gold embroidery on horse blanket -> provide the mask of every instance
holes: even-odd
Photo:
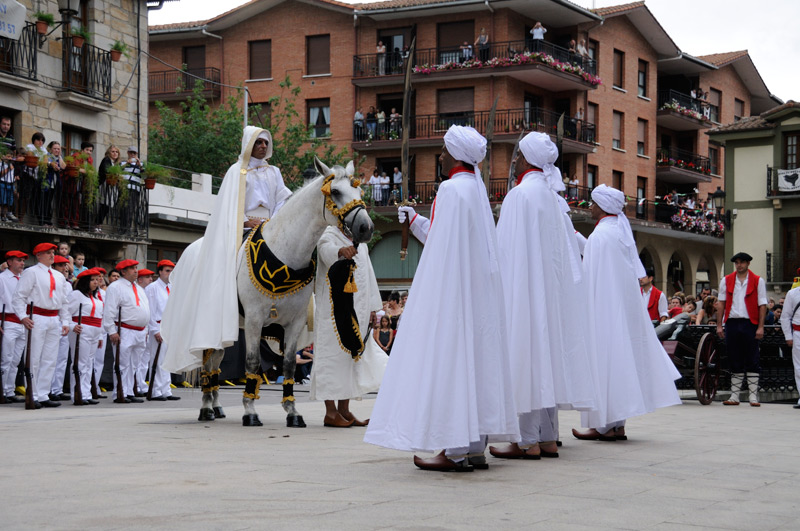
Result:
[[[282,263],[270,250],[262,235],[262,230],[266,221],[249,233],[247,240],[247,260],[249,276],[254,286],[264,294],[272,298],[279,299],[295,293],[306,286],[313,280],[315,272],[315,263],[312,259],[308,267],[298,270],[293,269]]]

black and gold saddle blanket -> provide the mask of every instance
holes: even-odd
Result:
[[[341,348],[349,353],[355,361],[359,360],[365,348],[366,339],[362,339],[359,323],[354,308],[354,294],[357,290],[353,277],[353,273],[356,266],[353,259],[339,259],[329,269],[327,277],[335,331]]]
[[[258,228],[251,230],[247,237],[246,244],[246,257],[249,274],[251,281],[256,288],[267,296],[278,299],[295,293],[309,284],[314,279],[316,264],[312,258],[307,267],[300,269],[292,269],[282,262],[272,253],[262,235],[263,223]]]

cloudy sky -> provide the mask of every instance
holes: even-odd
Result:
[[[771,92],[783,100],[800,100],[800,32],[793,28],[800,18],[800,0],[762,0],[758,3],[747,0],[647,0],[646,4],[681,50],[696,56],[714,53],[747,49]],[[245,3],[250,0],[182,0],[166,3],[162,10],[150,12],[150,25],[208,19]],[[622,4],[629,0],[608,1],[604,0],[572,0],[577,4],[588,8]],[[363,3],[364,0],[339,0],[351,3]]]

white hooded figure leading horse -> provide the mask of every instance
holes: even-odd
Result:
[[[246,241],[242,243],[247,173],[264,168],[271,152],[271,137],[268,156],[253,163],[254,146],[258,137],[267,132],[255,127],[246,127],[240,157],[228,171],[222,184],[204,237],[187,247],[171,276],[173,289],[163,315],[161,332],[167,347],[162,367],[171,373],[201,368],[200,379],[203,392],[199,421],[225,417],[218,395],[220,366],[225,349],[238,339],[240,310],[243,314],[246,349],[246,384],[243,401],[245,410],[243,426],[262,426],[254,407],[261,379],[260,337],[266,334],[279,340],[284,359],[283,405],[289,427],[306,427],[295,407],[293,391],[297,341],[305,324],[308,304],[313,290],[311,257],[318,240],[327,226],[338,226],[351,235],[355,244],[370,240],[374,227],[361,198],[360,183],[353,178],[354,169],[352,161],[346,167],[336,166],[329,168],[318,159],[314,163],[319,176],[292,195],[271,219],[249,233]],[[264,185],[274,193],[279,193],[279,186],[270,183],[268,173]]]

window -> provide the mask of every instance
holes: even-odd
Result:
[[[322,138],[330,135],[330,99],[319,99],[307,100],[308,118],[308,123],[312,126],[311,133],[312,138]]]
[[[249,47],[249,79],[267,79],[272,77],[271,72],[271,40],[260,40],[258,41],[251,41],[248,43]]]
[[[613,53],[614,53],[613,62],[613,86],[619,88],[623,88],[624,74],[624,52],[615,49]]]
[[[719,123],[720,121],[722,109],[721,110],[722,93],[718,90],[710,87],[708,94],[708,102],[710,105],[710,111],[709,118],[713,121]]]
[[[647,179],[643,177],[637,177],[637,191],[636,214],[637,219],[645,219],[647,212],[646,196],[647,184]]]
[[[638,96],[647,97],[647,85],[648,65],[648,61],[638,60]]]
[[[648,121],[648,120],[638,119],[637,124],[637,155],[647,156]]]
[[[154,244],[147,247],[147,268],[153,271],[157,271],[157,264],[162,260],[169,260],[176,264],[182,252],[182,249],[170,246],[161,246],[157,244]]]
[[[784,169],[794,169],[798,168],[798,138],[800,138],[800,133],[784,134]]]
[[[597,185],[597,173],[598,171],[597,166],[592,165],[588,165],[587,168],[586,187],[590,190],[594,189]]]
[[[621,191],[623,191],[624,176],[623,172],[617,171],[615,169],[612,173],[612,187],[613,187]]]
[[[599,54],[599,45],[598,41],[590,39],[589,42],[587,51],[591,60],[597,61]]]
[[[613,113],[613,128],[612,147],[616,149],[622,149],[623,141],[623,130],[624,114],[615,110]]]
[[[709,165],[711,173],[715,175],[719,175],[719,149],[715,147],[709,146],[708,155],[709,161]]]
[[[319,35],[315,36],[306,36],[306,75],[315,75],[330,74],[330,35]]]
[[[437,129],[447,130],[451,125],[472,125],[474,114],[474,88],[468,87],[469,88],[445,89],[437,91],[437,108],[438,112]]]
[[[744,101],[735,98],[734,105],[734,122],[741,120],[745,115],[744,105]]]
[[[85,141],[90,141],[89,137],[91,133],[89,131],[72,127],[64,126],[62,134],[62,156],[70,155],[81,150],[81,143]],[[97,155],[95,154],[92,159],[97,159]]]
[[[596,142],[599,137],[598,134],[598,105],[594,103],[587,103],[586,120],[587,136],[586,141],[591,143]]]

